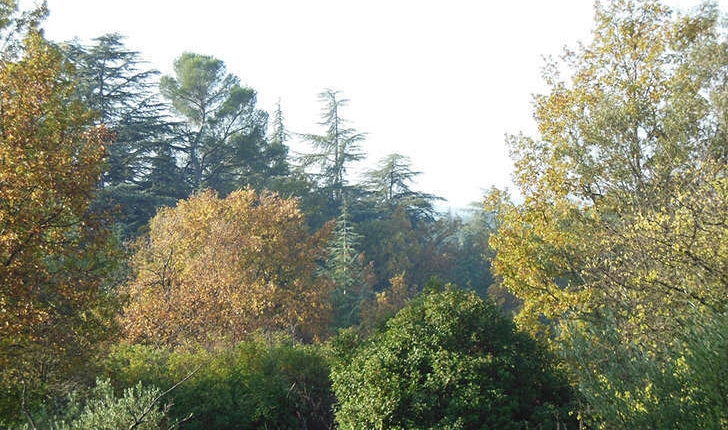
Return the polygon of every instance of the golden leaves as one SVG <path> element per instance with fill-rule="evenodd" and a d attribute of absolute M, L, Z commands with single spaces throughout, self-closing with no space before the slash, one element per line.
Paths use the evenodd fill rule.
<path fill-rule="evenodd" d="M 207 190 L 179 203 L 176 208 L 164 208 L 151 220 L 149 237 L 140 240 L 133 261 L 135 277 L 124 289 L 132 297 L 124 312 L 122 322 L 131 340 L 171 344 L 194 342 L 210 344 L 220 341 L 237 342 L 256 330 L 285 330 L 308 336 L 320 333 L 327 324 L 329 283 L 315 278 L 316 258 L 320 255 L 322 242 L 319 237 L 308 235 L 305 221 L 294 200 L 267 193 L 258 196 L 252 188 L 233 192 L 224 199 L 219 199 L 213 191 Z"/>
<path fill-rule="evenodd" d="M 13 384 L 19 374 L 29 382 L 34 371 L 43 373 L 34 377 L 48 378 L 53 374 L 71 377 L 71 368 L 94 351 L 89 345 L 108 336 L 108 322 L 96 308 L 105 305 L 106 298 L 101 292 L 104 270 L 101 262 L 109 253 L 107 233 L 99 228 L 99 222 L 89 214 L 89 201 L 101 174 L 107 136 L 104 127 L 92 128 L 86 111 L 76 103 L 69 101 L 74 86 L 65 78 L 61 54 L 32 31 L 25 43 L 22 57 L 13 62 L 5 61 L 0 67 L 0 325 L 4 338 L 0 345 L 0 356 L 17 355 L 7 366 L 0 365 L 2 384 Z"/>

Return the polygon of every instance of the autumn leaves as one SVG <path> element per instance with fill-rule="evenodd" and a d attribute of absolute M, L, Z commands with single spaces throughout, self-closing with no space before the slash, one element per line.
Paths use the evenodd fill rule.
<path fill-rule="evenodd" d="M 308 338 L 323 334 L 327 326 L 329 314 L 330 281 L 316 277 L 317 258 L 321 257 L 324 234 L 310 235 L 296 201 L 265 193 L 258 195 L 252 188 L 233 192 L 222 200 L 212 191 L 201 192 L 171 208 L 161 209 L 150 223 L 149 237 L 140 239 L 132 262 L 133 278 L 122 290 L 129 296 L 129 304 L 125 307 L 121 321 L 129 340 L 176 346 L 193 343 L 205 345 L 226 344 L 233 345 L 257 330 L 268 331 L 281 331 Z"/>

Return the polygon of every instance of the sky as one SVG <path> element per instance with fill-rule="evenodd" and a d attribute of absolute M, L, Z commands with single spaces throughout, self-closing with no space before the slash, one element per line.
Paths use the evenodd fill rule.
<path fill-rule="evenodd" d="M 594 6 L 590 0 L 364 0 L 202 0 L 47 0 L 51 15 L 44 26 L 47 38 L 58 42 L 77 38 L 83 43 L 112 31 L 125 35 L 128 48 L 137 50 L 150 67 L 171 75 L 173 60 L 186 51 L 215 56 L 225 62 L 229 71 L 258 92 L 258 106 L 272 113 L 279 100 L 289 130 L 299 133 L 321 133 L 319 93 L 328 88 L 338 90 L 350 102 L 342 114 L 357 131 L 369 133 L 362 147 L 370 155 L 353 173 L 374 167 L 379 159 L 394 152 L 411 157 L 413 168 L 421 172 L 415 189 L 447 198 L 442 207 L 456 210 L 481 200 L 484 190 L 494 187 L 514 189 L 511 180 L 512 165 L 505 142 L 505 134 L 536 134 L 531 112 L 532 95 L 546 91 L 540 75 L 544 56 L 558 57 L 565 46 L 574 47 L 578 41 L 589 41 Z M 699 0 L 670 0 L 663 3 L 685 10 L 698 4 Z M 293 151 L 306 150 L 299 142 L 289 142 Z M 722 11 L 728 9 L 728 0 L 720 1 Z M 33 5 L 32 0 L 20 4 Z"/>

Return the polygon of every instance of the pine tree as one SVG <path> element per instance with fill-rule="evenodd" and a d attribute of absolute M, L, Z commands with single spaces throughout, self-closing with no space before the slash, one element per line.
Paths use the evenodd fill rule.
<path fill-rule="evenodd" d="M 212 188 L 224 194 L 249 185 L 258 189 L 263 188 L 267 179 L 275 168 L 281 168 L 280 160 L 285 158 L 286 152 L 283 147 L 271 148 L 267 145 L 265 134 L 267 127 L 267 114 L 256 108 L 256 93 L 254 89 L 242 86 L 238 77 L 227 72 L 224 62 L 213 57 L 186 52 L 174 62 L 175 76 L 162 76 L 160 84 L 162 95 L 171 103 L 180 120 L 175 129 L 176 138 L 173 146 L 177 160 L 181 160 L 186 184 L 190 192 L 206 188 Z"/>
<path fill-rule="evenodd" d="M 170 145 L 171 125 L 166 108 L 157 91 L 157 71 L 145 68 L 139 53 L 124 47 L 122 35 L 108 34 L 95 39 L 93 45 L 85 46 L 75 43 L 62 45 L 67 58 L 75 67 L 74 75 L 78 83 L 75 93 L 78 99 L 95 113 L 95 123 L 104 125 L 112 134 L 113 140 L 108 149 L 107 166 L 100 183 L 102 191 L 99 195 L 97 205 L 121 208 L 121 222 L 125 236 L 133 236 L 154 214 L 159 207 L 173 204 L 185 195 Z"/>

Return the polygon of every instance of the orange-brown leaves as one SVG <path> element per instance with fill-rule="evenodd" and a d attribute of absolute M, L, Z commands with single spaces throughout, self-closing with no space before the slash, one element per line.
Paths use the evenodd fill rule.
<path fill-rule="evenodd" d="M 307 336 L 317 335 L 326 327 L 329 314 L 328 296 L 331 288 L 327 282 L 315 279 L 316 260 L 321 251 L 322 239 L 308 234 L 304 218 L 295 201 L 283 199 L 274 194 L 257 195 L 253 189 L 235 191 L 224 199 L 219 199 L 213 191 L 206 191 L 180 202 L 176 208 L 164 208 L 151 220 L 149 237 L 140 242 L 132 263 L 136 276 L 125 288 L 131 300 L 124 311 L 122 321 L 130 340 L 176 345 L 191 342 L 198 342 L 209 345 L 219 342 L 237 342 L 256 330 L 286 330 Z"/>
<path fill-rule="evenodd" d="M 22 59 L 0 62 L 0 334 L 0 378 L 10 377 L 17 382 L 20 373 L 42 368 L 44 379 L 53 365 L 69 365 L 92 351 L 91 345 L 107 333 L 102 318 L 100 286 L 103 282 L 104 264 L 108 236 L 89 214 L 90 195 L 95 188 L 102 171 L 106 137 L 104 128 L 91 128 L 88 114 L 80 105 L 67 101 L 74 87 L 65 79 L 61 55 L 37 34 L 31 34 L 25 41 Z M 68 368 L 56 370 L 64 377 L 68 377 Z"/>

